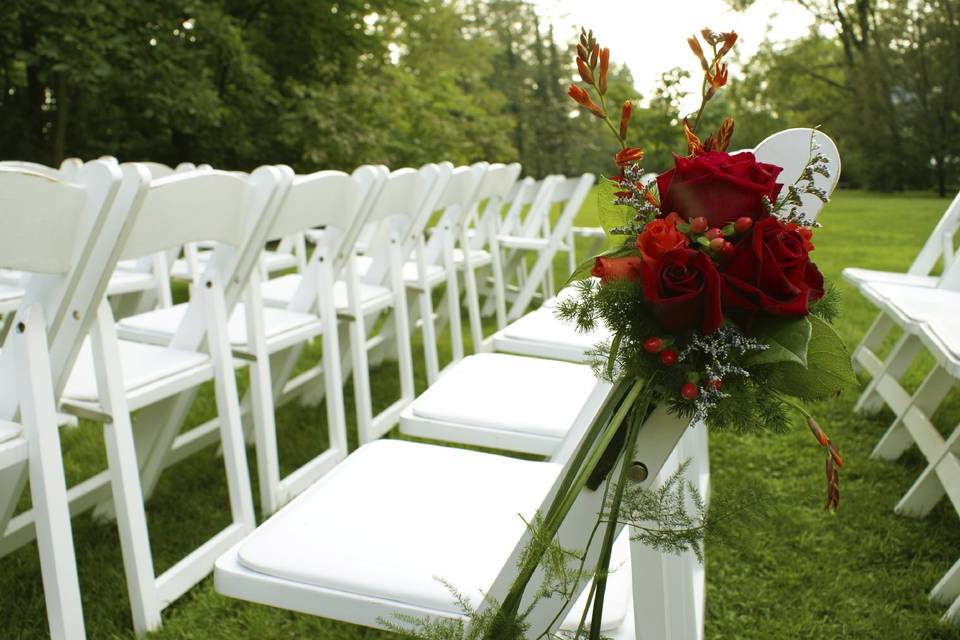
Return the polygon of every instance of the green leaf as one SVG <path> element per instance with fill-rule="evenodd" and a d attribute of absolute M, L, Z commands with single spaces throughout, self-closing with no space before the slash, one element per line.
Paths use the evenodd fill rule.
<path fill-rule="evenodd" d="M 807 366 L 803 367 L 793 362 L 785 362 L 777 365 L 771 372 L 770 383 L 772 388 L 785 394 L 805 399 L 817 399 L 837 394 L 846 388 L 858 386 L 858 382 L 853 372 L 849 354 L 844 342 L 829 323 L 817 316 L 808 316 L 812 331 L 807 352 Z"/>
<path fill-rule="evenodd" d="M 764 318 L 756 321 L 753 328 L 755 337 L 768 345 L 768 349 L 755 353 L 746 359 L 746 366 L 791 362 L 803 367 L 807 366 L 808 344 L 811 338 L 812 326 L 807 316 L 797 318 Z"/>
<path fill-rule="evenodd" d="M 690 232 L 690 225 L 687 223 L 676 224 L 676 229 L 681 232 L 681 233 L 686 234 Z"/>
<path fill-rule="evenodd" d="M 734 235 L 735 231 L 734 223 L 729 223 L 723 227 L 722 230 L 723 235 L 727 237 Z"/>
<path fill-rule="evenodd" d="M 582 280 L 590 276 L 595 263 L 596 258 L 601 257 L 612 258 L 638 254 L 634 243 L 629 242 L 616 247 L 613 247 L 602 253 L 588 259 L 581 263 L 574 271 L 567 280 L 564 286 L 576 281 Z"/>
<path fill-rule="evenodd" d="M 709 247 L 710 243 L 710 242 L 706 237 L 701 235 L 696 238 L 696 242 L 705 247 Z"/>
<path fill-rule="evenodd" d="M 627 205 L 613 205 L 616 198 L 614 194 L 622 189 L 607 179 L 601 179 L 598 186 L 597 193 L 598 201 L 597 205 L 598 217 L 601 226 L 611 241 L 616 239 L 610 234 L 610 229 L 626 225 L 633 221 L 636 216 L 636 211 Z"/>

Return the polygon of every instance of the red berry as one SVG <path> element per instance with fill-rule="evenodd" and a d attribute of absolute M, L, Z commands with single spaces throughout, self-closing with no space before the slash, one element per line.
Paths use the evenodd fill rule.
<path fill-rule="evenodd" d="M 706 234 L 707 239 L 712 240 L 723 237 L 723 233 L 721 229 L 715 227 L 708 230 Z"/>
<path fill-rule="evenodd" d="M 722 381 L 719 379 L 713 379 L 708 382 L 708 386 L 709 386 L 718 391 L 721 389 L 722 385 Z"/>
<path fill-rule="evenodd" d="M 699 394 L 699 390 L 696 385 L 690 382 L 686 382 L 688 383 L 683 384 L 680 390 L 681 396 L 687 400 L 694 400 Z"/>
<path fill-rule="evenodd" d="M 660 338 L 655 336 L 647 339 L 644 343 L 644 349 L 649 353 L 657 353 L 661 351 L 663 347 L 663 340 Z"/>
<path fill-rule="evenodd" d="M 734 224 L 734 229 L 736 233 L 744 233 L 752 227 L 753 221 L 750 217 L 744 216 L 737 219 Z"/>
<path fill-rule="evenodd" d="M 734 250 L 734 245 L 728 241 L 724 243 L 724 244 L 721 250 L 721 254 L 726 257 L 730 256 Z"/>
<path fill-rule="evenodd" d="M 664 349 L 660 354 L 660 358 L 663 365 L 668 366 L 672 366 L 677 363 L 678 356 L 677 352 L 672 349 Z"/>
<path fill-rule="evenodd" d="M 699 216 L 701 217 L 696 217 L 690 220 L 690 231 L 697 233 L 702 233 L 707 230 L 708 225 L 708 221 L 705 217 Z"/>
<path fill-rule="evenodd" d="M 716 252 L 722 251 L 725 246 L 729 244 L 722 236 L 717 238 L 713 238 L 710 242 L 710 249 Z"/>

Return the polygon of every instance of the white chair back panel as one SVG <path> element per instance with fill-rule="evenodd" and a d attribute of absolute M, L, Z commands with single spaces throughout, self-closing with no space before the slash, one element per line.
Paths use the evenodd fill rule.
<path fill-rule="evenodd" d="M 124 248 L 122 259 L 135 258 L 201 240 L 212 240 L 233 246 L 240 246 L 248 226 L 242 222 L 244 212 L 250 209 L 253 192 L 247 180 L 242 177 L 215 171 L 195 171 L 178 174 L 152 181 L 137 221 Z"/>
<path fill-rule="evenodd" d="M 435 165 L 428 165 L 419 171 L 411 168 L 404 168 L 391 172 L 388 179 L 371 211 L 370 218 L 371 222 L 383 220 L 399 214 L 410 217 L 414 216 L 419 210 L 433 184 L 437 170 Z"/>
<path fill-rule="evenodd" d="M 348 227 L 352 221 L 346 217 L 355 215 L 373 181 L 369 174 L 356 177 L 339 171 L 323 171 L 304 176 L 297 176 L 282 202 L 279 213 L 268 235 L 268 240 L 277 240 L 314 227 L 325 226 L 342 230 Z"/>
<path fill-rule="evenodd" d="M 462 208 L 464 204 L 470 202 L 479 182 L 486 170 L 486 163 L 479 163 L 475 165 L 458 167 L 453 170 L 442 191 L 432 206 L 434 211 L 454 206 L 458 206 Z"/>
<path fill-rule="evenodd" d="M 0 266 L 12 269 L 43 273 L 65 273 L 76 260 L 75 251 L 86 193 L 81 186 L 57 180 L 50 176 L 0 167 L 0 260 Z"/>
<path fill-rule="evenodd" d="M 777 180 L 784 185 L 792 185 L 800 178 L 810 159 L 812 143 L 819 145 L 819 153 L 825 157 L 829 176 L 814 173 L 814 185 L 823 190 L 828 197 L 837 185 L 841 170 L 841 165 L 839 152 L 833 140 L 819 130 L 807 128 L 794 128 L 775 133 L 761 142 L 754 151 L 757 160 L 779 166 L 784 168 Z M 814 221 L 825 203 L 811 194 L 801 194 L 802 205 L 800 209 L 808 221 Z"/>
<path fill-rule="evenodd" d="M 518 162 L 507 165 L 497 163 L 489 166 L 487 171 L 477 190 L 476 199 L 481 200 L 495 197 L 506 199 L 509 195 L 521 171 L 521 166 Z"/>

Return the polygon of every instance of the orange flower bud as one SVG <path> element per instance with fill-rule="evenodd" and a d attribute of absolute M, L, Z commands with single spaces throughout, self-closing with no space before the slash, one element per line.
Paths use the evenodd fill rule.
<path fill-rule="evenodd" d="M 591 70 L 595 69 L 597 65 L 599 53 L 600 48 L 598 44 L 595 44 L 592 49 L 590 53 L 589 64 Z"/>
<path fill-rule="evenodd" d="M 587 60 L 588 56 L 587 50 L 583 44 L 577 43 L 577 55 L 578 59 Z"/>
<path fill-rule="evenodd" d="M 632 101 L 628 100 L 623 103 L 621 112 L 619 132 L 621 140 L 625 140 L 627 134 L 629 122 L 632 116 L 633 106 Z"/>
<path fill-rule="evenodd" d="M 704 72 L 709 72 L 709 66 L 704 55 L 701 45 L 695 36 L 691 36 L 687 41 L 692 51 L 699 59 Z"/>
<path fill-rule="evenodd" d="M 723 45 L 717 54 L 718 58 L 722 57 L 732 49 L 738 38 L 738 34 L 735 32 L 726 33 L 720 34 L 723 40 Z"/>
<path fill-rule="evenodd" d="M 580 105 L 592 112 L 591 113 L 599 118 L 606 118 L 606 113 L 597 104 L 593 102 L 590 96 L 585 90 L 572 83 L 568 89 L 568 96 Z"/>
<path fill-rule="evenodd" d="M 635 148 L 627 147 L 616 153 L 614 157 L 614 161 L 617 166 L 622 169 L 633 163 L 641 161 L 645 155 L 641 148 Z"/>
<path fill-rule="evenodd" d="M 600 52 L 599 56 L 600 70 L 598 84 L 598 88 L 601 95 L 605 95 L 607 88 L 607 75 L 609 66 L 610 48 L 603 48 Z"/>
<path fill-rule="evenodd" d="M 577 62 L 578 69 L 581 79 L 586 83 L 592 85 L 594 84 L 594 78 L 592 72 L 585 61 L 579 58 L 578 57 Z"/>
<path fill-rule="evenodd" d="M 712 88 L 718 89 L 726 85 L 728 78 L 728 69 L 726 64 L 718 64 L 715 69 L 715 72 L 711 75 L 709 72 L 706 77 Z"/>

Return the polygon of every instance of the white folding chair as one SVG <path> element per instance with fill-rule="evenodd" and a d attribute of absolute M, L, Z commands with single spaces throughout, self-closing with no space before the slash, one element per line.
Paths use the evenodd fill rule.
<path fill-rule="evenodd" d="M 359 440 L 364 443 L 380 437 L 396 424 L 400 413 L 414 398 L 412 355 L 403 268 L 406 257 L 412 253 L 416 236 L 410 233 L 435 190 L 441 173 L 438 165 L 426 165 L 419 170 L 401 169 L 390 173 L 371 206 L 367 221 L 368 226 L 373 225 L 373 232 L 366 235 L 370 240 L 369 254 L 363 260 L 352 254 L 346 262 L 345 279 L 334 284 L 334 301 L 340 318 L 347 323 L 350 340 L 350 358 L 345 367 L 353 376 Z M 389 341 L 394 341 L 400 376 L 400 397 L 374 416 L 373 410 L 368 352 Z M 289 298 L 289 285 L 280 277 L 264 284 L 263 291 L 264 302 L 269 305 L 284 305 Z M 376 318 L 388 311 L 394 320 L 385 327 L 376 327 Z M 378 328 L 380 333 L 371 337 L 369 331 Z"/>
<path fill-rule="evenodd" d="M 556 462 L 523 461 L 480 452 L 385 439 L 366 445 L 217 561 L 215 587 L 226 596 L 382 629 L 397 614 L 429 619 L 464 619 L 452 595 L 438 579 L 443 579 L 480 609 L 503 599 L 518 570 L 518 559 L 531 538 L 526 521 L 550 503 L 591 419 L 604 400 L 610 386 L 587 380 L 587 400 L 573 412 L 576 418 Z M 646 597 L 651 576 L 632 570 L 628 564 L 616 570 L 610 581 L 609 608 L 605 608 L 605 634 L 615 638 L 635 638 L 634 629 L 664 629 L 669 605 L 660 593 L 660 609 L 633 607 L 632 596 Z M 636 455 L 651 472 L 644 486 L 650 485 L 688 424 L 656 410 L 641 432 Z M 560 543 L 581 550 L 601 507 L 602 491 L 583 490 L 559 534 Z M 533 632 L 557 631 L 574 604 L 555 597 L 539 601 L 527 618 Z M 588 572 L 596 565 L 597 547 L 590 547 L 585 564 Z M 379 522 L 394 522 L 389 536 L 383 536 Z M 538 583 L 538 572 L 525 598 L 527 604 Z M 579 616 L 571 615 L 564 626 L 570 632 Z M 631 543 L 631 553 L 643 553 L 638 543 Z M 419 517 L 408 517 L 413 508 Z"/>
<path fill-rule="evenodd" d="M 172 301 L 166 257 L 160 254 L 119 264 L 111 276 L 108 291 L 118 315 L 127 315 L 136 311 L 151 308 L 156 304 L 168 307 Z M 22 297 L 26 274 L 16 270 L 0 270 L 0 315 L 6 314 L 15 309 Z M 1 161 L 0 167 L 22 168 L 57 180 L 68 180 L 76 175 L 83 163 L 76 158 L 67 158 L 58 169 L 36 163 L 16 161 Z M 117 163 L 111 157 L 108 162 Z"/>
<path fill-rule="evenodd" d="M 438 330 L 432 300 L 434 288 L 442 283 L 446 284 L 446 310 L 445 319 L 449 321 L 452 349 L 452 364 L 463 358 L 464 350 L 461 327 L 460 303 L 455 246 L 465 229 L 465 221 L 476 201 L 477 190 L 488 171 L 488 164 L 482 163 L 454 168 L 448 162 L 438 165 L 441 175 L 434 190 L 409 233 L 412 240 L 415 236 L 414 261 L 404 265 L 406 287 L 417 293 L 428 384 L 432 384 L 441 372 L 438 353 Z M 439 210 L 443 212 L 429 239 L 424 240 L 424 229 L 432 213 Z M 471 326 L 479 326 L 479 309 L 475 304 L 469 303 Z M 476 291 L 476 282 L 472 279 L 473 270 L 465 273 L 468 290 Z M 476 300 L 468 293 L 468 300 Z"/>
<path fill-rule="evenodd" d="M 285 279 L 292 287 L 284 308 L 263 307 L 260 274 L 256 269 L 250 275 L 243 303 L 236 306 L 227 325 L 233 355 L 251 362 L 249 397 L 242 403 L 251 407 L 256 445 L 262 510 L 268 514 L 299 493 L 345 456 L 347 451 L 337 321 L 333 289 L 334 275 L 346 262 L 344 242 L 355 237 L 354 226 L 362 224 L 369 207 L 369 201 L 383 182 L 381 172 L 372 167 L 359 170 L 352 176 L 340 172 L 328 171 L 297 177 L 279 200 L 278 211 L 266 236 L 268 241 L 321 225 L 326 227 L 303 274 Z M 329 448 L 285 478 L 280 478 L 274 406 L 284 392 L 288 397 L 294 390 L 288 383 L 304 346 L 319 335 L 323 340 L 323 363 L 297 376 L 294 388 L 322 374 L 327 401 Z M 169 343 L 189 310 L 186 303 L 172 308 L 129 318 L 120 324 L 120 335 L 156 344 Z"/>
<path fill-rule="evenodd" d="M 954 239 L 960 226 L 960 193 L 957 194 L 906 273 L 896 273 L 853 268 L 844 269 L 843 274 L 870 301 L 882 306 L 888 294 L 895 296 L 904 294 L 923 299 L 923 290 L 940 288 L 953 289 L 960 287 L 960 282 L 931 275 L 933 268 L 940 264 L 944 273 L 950 272 L 957 259 L 953 251 Z M 896 379 L 901 378 L 922 348 L 921 341 L 908 331 L 900 337 L 884 361 L 877 354 L 885 339 L 895 327 L 902 323 L 900 319 L 881 310 L 853 352 L 853 364 L 871 375 L 871 379 L 858 399 L 854 410 L 874 413 L 883 405 L 883 398 L 876 390 L 884 376 L 888 375 Z"/>
<path fill-rule="evenodd" d="M 515 320 L 521 316 L 533 299 L 540 284 L 544 283 L 544 299 L 553 296 L 552 283 L 553 260 L 595 180 L 593 175 L 585 174 L 577 178 L 566 178 L 552 176 L 545 179 L 536 199 L 516 234 L 501 233 L 496 237 L 501 248 L 508 252 L 504 264 L 504 274 L 520 273 L 507 316 L 508 320 Z M 550 229 L 548 236 L 543 236 L 542 231 L 549 223 L 550 209 L 557 204 L 562 205 L 560 216 Z M 526 253 L 531 253 L 536 257 L 528 272 L 525 262 Z"/>
<path fill-rule="evenodd" d="M 463 271 L 474 352 L 485 350 L 490 342 L 483 334 L 481 318 L 480 293 L 475 274 L 476 270 L 489 267 L 491 272 L 489 279 L 485 279 L 483 288 L 490 303 L 484 305 L 485 316 L 495 312 L 498 329 L 506 325 L 505 282 L 497 234 L 500 227 L 500 215 L 516 184 L 522 167 L 517 163 L 507 165 L 495 164 L 489 166 L 474 195 L 474 209 L 462 225 L 458 237 L 458 246 L 452 254 L 458 270 Z M 484 210 L 478 211 L 482 203 Z"/>
<path fill-rule="evenodd" d="M 115 230 L 106 220 L 120 184 L 120 172 L 98 162 L 66 180 L 8 164 L 0 167 L 0 214 L 4 231 L 0 238 L 0 265 L 30 273 L 22 304 L 0 351 L 0 529 L 0 555 L 7 553 L 14 510 L 29 476 L 33 509 L 16 517 L 31 520 L 32 535 L 37 536 L 51 638 L 83 639 L 85 635 L 71 530 L 70 515 L 55 408 L 54 380 L 63 369 L 63 356 L 53 359 L 49 349 L 52 343 L 69 360 L 83 334 L 70 330 L 72 324 L 80 324 L 96 287 L 90 288 L 92 282 L 107 282 L 95 273 L 100 265 L 91 257 L 104 228 Z M 65 317 L 71 307 L 75 315 Z"/>
<path fill-rule="evenodd" d="M 251 230 L 275 213 L 274 196 L 288 185 L 281 170 L 265 166 L 247 178 L 219 172 L 193 171 L 149 181 L 141 206 L 130 212 L 136 218 L 118 257 L 129 258 L 152 254 L 200 240 L 217 240 L 217 249 L 207 265 L 201 287 L 195 287 L 179 329 L 167 345 L 152 345 L 118 338 L 109 304 L 100 304 L 89 344 L 78 359 L 65 390 L 62 406 L 76 415 L 112 425 L 105 429 L 109 470 L 135 631 L 140 635 L 160 625 L 161 611 L 209 573 L 215 557 L 244 537 L 255 525 L 234 371 L 227 326 L 228 309 L 223 283 L 252 237 Z M 144 506 L 145 489 L 141 474 L 161 437 L 140 421 L 136 432 L 132 429 L 131 412 L 164 409 L 167 403 L 195 392 L 198 385 L 212 379 L 214 383 L 220 438 L 232 518 L 230 524 L 160 576 L 155 573 Z M 125 168 L 129 172 L 142 169 L 133 165 Z"/>

